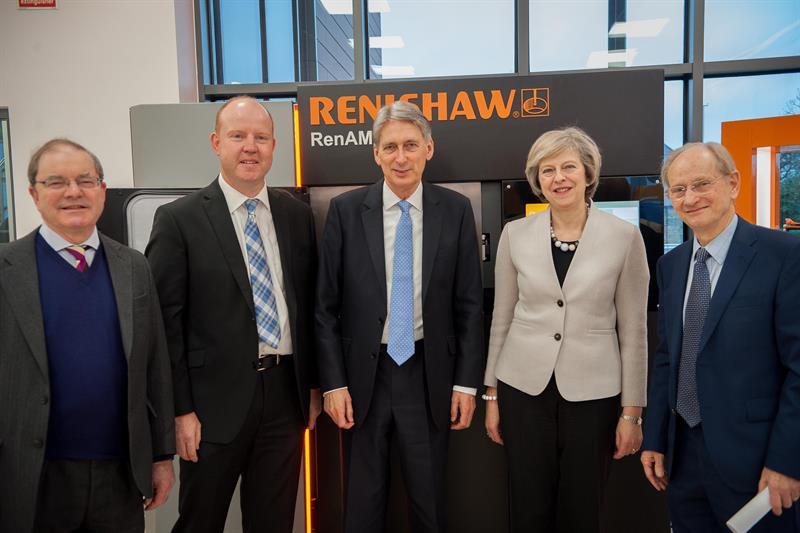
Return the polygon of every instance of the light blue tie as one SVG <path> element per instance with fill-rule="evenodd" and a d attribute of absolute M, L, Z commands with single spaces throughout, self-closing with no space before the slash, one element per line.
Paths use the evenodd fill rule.
<path fill-rule="evenodd" d="M 276 301 L 274 294 L 274 286 L 265 251 L 256 220 L 255 213 L 258 200 L 254 199 L 247 199 L 244 203 L 248 213 L 247 221 L 244 229 L 246 249 L 249 265 L 250 279 L 254 302 L 257 327 L 260 340 L 275 348 L 279 345 L 281 334 Z"/>
<path fill-rule="evenodd" d="M 394 251 L 390 308 L 389 334 L 387 351 L 391 358 L 399 365 L 405 363 L 414 353 L 414 296 L 413 273 L 413 242 L 412 223 L 409 212 L 410 205 L 406 200 L 401 200 L 398 205 L 402 212 L 396 231 Z"/>
<path fill-rule="evenodd" d="M 690 427 L 695 427 L 701 422 L 701 418 L 697 390 L 696 366 L 700 340 L 711 297 L 711 289 L 710 278 L 706 262 L 710 255 L 705 248 L 699 248 L 696 253 L 692 282 L 687 300 L 684 321 L 682 347 L 679 367 L 678 388 L 676 404 L 677 411 Z"/>

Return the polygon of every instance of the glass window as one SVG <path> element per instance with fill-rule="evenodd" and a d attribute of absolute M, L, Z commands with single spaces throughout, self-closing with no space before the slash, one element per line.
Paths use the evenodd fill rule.
<path fill-rule="evenodd" d="M 468 2 L 454 2 L 450 0 L 432 0 L 425 2 L 414 0 L 369 0 L 369 78 L 396 78 L 511 73 L 515 71 L 515 29 L 514 0 L 472 0 Z M 380 17 L 372 17 L 373 12 Z"/>
<path fill-rule="evenodd" d="M 779 225 L 782 226 L 788 222 L 787 219 L 791 219 L 793 222 L 800 223 L 800 146 L 793 146 L 791 147 L 782 147 L 778 155 L 778 162 L 777 166 L 780 174 L 780 218 Z M 796 229 L 793 231 L 800 231 Z"/>
<path fill-rule="evenodd" d="M 12 190 L 10 180 L 10 152 L 8 126 L 8 115 L 7 110 L 0 109 L 0 243 L 5 243 L 10 242 L 12 217 L 12 206 L 10 194 Z"/>
<path fill-rule="evenodd" d="M 664 110 L 664 146 L 665 155 L 683 144 L 684 126 L 684 98 L 683 81 L 665 81 Z"/>
<path fill-rule="evenodd" d="M 706 61 L 725 60 L 739 60 L 800 55 L 800 2 L 795 0 L 705 0 L 705 32 L 704 53 Z"/>
<path fill-rule="evenodd" d="M 315 11 L 313 15 L 313 25 L 309 17 L 306 26 L 308 35 L 314 35 L 313 47 L 315 52 L 315 57 L 309 57 L 307 62 L 314 66 L 303 76 L 303 80 L 352 80 L 354 76 L 354 54 L 353 41 L 352 0 L 315 0 Z M 370 21 L 374 18 L 371 13 L 367 16 Z"/>
<path fill-rule="evenodd" d="M 263 81 L 262 76 L 261 33 L 260 28 L 259 0 L 238 0 L 234 2 L 221 1 L 219 5 L 224 83 L 259 83 Z"/>
<path fill-rule="evenodd" d="M 570 70 L 680 63 L 683 58 L 683 0 L 530 0 L 530 71 Z"/>
<path fill-rule="evenodd" d="M 797 99 L 800 86 L 800 73 L 704 79 L 703 100 L 703 141 L 721 141 L 721 122 L 726 121 L 769 117 L 786 114 L 791 103 Z"/>

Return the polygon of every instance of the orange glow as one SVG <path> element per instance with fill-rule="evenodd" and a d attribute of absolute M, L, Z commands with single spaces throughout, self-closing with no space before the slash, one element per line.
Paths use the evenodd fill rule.
<path fill-rule="evenodd" d="M 306 525 L 306 533 L 312 533 L 311 510 L 311 479 L 310 438 L 310 432 L 307 428 L 304 433 L 304 482 Z M 297 112 L 295 107 L 295 118 Z"/>
<path fill-rule="evenodd" d="M 302 178 L 300 154 L 300 143 L 299 120 L 299 115 L 298 106 L 295 102 L 293 106 L 294 132 L 294 147 L 295 157 L 296 187 L 302 187 Z"/>

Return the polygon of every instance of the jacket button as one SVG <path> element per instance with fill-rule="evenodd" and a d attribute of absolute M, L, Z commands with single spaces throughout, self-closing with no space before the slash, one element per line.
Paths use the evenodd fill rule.
<path fill-rule="evenodd" d="M 564 305 L 564 304 L 563 300 L 560 299 L 556 302 L 558 307 L 563 307 Z"/>
<path fill-rule="evenodd" d="M 48 397 L 47 396 L 43 396 L 41 400 L 42 405 L 47 405 L 49 401 Z"/>
<path fill-rule="evenodd" d="M 675 408 L 671 408 L 671 414 L 676 416 L 677 412 Z"/>
<path fill-rule="evenodd" d="M 370 355 L 371 359 L 375 359 L 377 356 L 375 352 L 372 352 Z"/>
<path fill-rule="evenodd" d="M 43 447 L 44 442 L 40 439 L 34 439 L 33 444 L 34 447 L 39 448 Z"/>
<path fill-rule="evenodd" d="M 379 317 L 378 319 L 378 323 L 381 324 L 385 323 L 384 322 L 384 318 L 383 317 Z"/>
<path fill-rule="evenodd" d="M 556 333 L 554 336 L 554 338 L 556 341 L 560 341 L 562 337 L 560 333 Z"/>

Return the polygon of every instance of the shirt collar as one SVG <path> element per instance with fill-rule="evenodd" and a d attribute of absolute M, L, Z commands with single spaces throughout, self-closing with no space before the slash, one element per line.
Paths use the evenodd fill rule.
<path fill-rule="evenodd" d="M 720 265 L 724 264 L 725 259 L 729 250 L 738 222 L 738 217 L 735 213 L 730 223 L 713 239 L 708 243 L 705 247 L 711 257 Z M 693 247 L 692 258 L 694 258 L 697 250 L 701 247 L 695 236 L 693 240 Z"/>
<path fill-rule="evenodd" d="M 232 213 L 243 206 L 244 202 L 250 198 L 232 187 L 220 174 L 218 177 L 218 181 L 226 202 L 229 212 Z M 254 198 L 260 200 L 268 210 L 270 210 L 270 206 L 267 186 L 265 185 L 261 190 Z"/>
<path fill-rule="evenodd" d="M 56 251 L 60 251 L 76 244 L 66 240 L 43 222 L 39 229 L 39 233 L 48 245 Z M 95 250 L 99 249 L 100 242 L 98 232 L 96 227 L 94 227 L 90 236 L 79 245 L 88 246 Z"/>
<path fill-rule="evenodd" d="M 384 180 L 383 187 L 383 205 L 385 211 L 395 206 L 401 200 L 388 186 Z M 419 211 L 422 212 L 422 197 L 423 189 L 421 181 L 417 188 L 406 201 Z"/>

